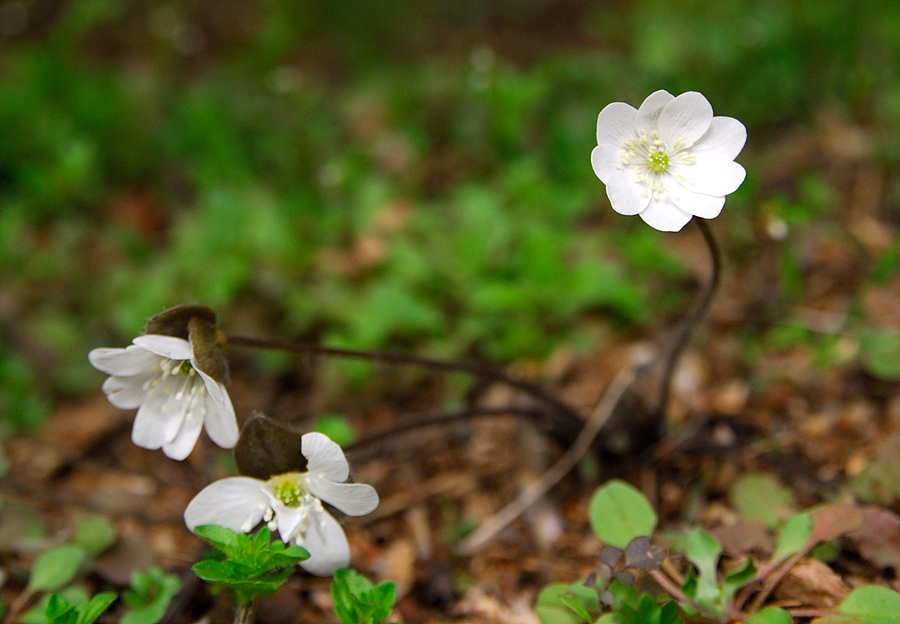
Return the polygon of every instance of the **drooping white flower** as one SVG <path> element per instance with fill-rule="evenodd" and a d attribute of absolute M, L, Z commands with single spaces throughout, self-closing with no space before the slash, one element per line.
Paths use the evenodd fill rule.
<path fill-rule="evenodd" d="M 132 440 L 138 446 L 149 449 L 162 449 L 166 456 L 178 460 L 186 458 L 194 447 L 203 427 L 216 444 L 224 448 L 233 448 L 238 438 L 238 429 L 234 409 L 224 384 L 213 378 L 199 367 L 191 342 L 174 336 L 147 334 L 134 339 L 133 344 L 125 348 L 101 348 L 90 351 L 89 360 L 96 369 L 111 375 L 101 386 L 111 404 L 121 409 L 138 409 L 132 431 Z"/>
<path fill-rule="evenodd" d="M 676 97 L 661 89 L 647 97 L 638 110 L 622 102 L 608 104 L 599 114 L 597 126 L 597 145 L 591 153 L 592 168 L 606 187 L 612 207 L 622 215 L 639 214 L 644 221 L 656 229 L 664 231 L 678 231 L 694 216 L 710 219 L 719 215 L 725 202 L 725 196 L 735 191 L 744 180 L 746 173 L 743 167 L 734 161 L 746 142 L 746 129 L 738 120 L 728 117 L 714 117 L 711 104 L 698 92 L 687 92 Z"/>
<path fill-rule="evenodd" d="M 265 480 L 248 477 L 231 477 L 214 482 L 199 492 L 185 509 L 184 518 L 189 529 L 208 524 L 220 525 L 237 532 L 250 532 L 263 520 L 273 532 L 277 529 L 283 542 L 303 546 L 310 554 L 310 558 L 298 564 L 313 575 L 328 576 L 338 569 L 350 565 L 350 551 L 346 536 L 339 523 L 323 506 L 324 502 L 351 516 L 360 516 L 372 512 L 379 503 L 377 492 L 369 485 L 344 482 L 349 478 L 349 466 L 340 447 L 322 433 L 306 433 L 301 438 L 301 452 L 307 460 L 307 471 L 280 474 Z"/>

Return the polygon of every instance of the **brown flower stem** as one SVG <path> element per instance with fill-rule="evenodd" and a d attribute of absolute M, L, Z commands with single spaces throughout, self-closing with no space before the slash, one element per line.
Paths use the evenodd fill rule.
<path fill-rule="evenodd" d="M 359 359 L 395 365 L 411 365 L 444 372 L 461 372 L 479 378 L 503 384 L 527 394 L 539 403 L 549 408 L 545 412 L 553 431 L 563 442 L 570 443 L 575 440 L 584 423 L 583 417 L 575 410 L 537 385 L 523 379 L 512 376 L 494 367 L 458 361 L 437 359 L 401 353 L 344 349 L 273 339 L 242 336 L 228 336 L 228 344 L 235 346 L 262 349 L 272 349 L 320 356 Z"/>
<path fill-rule="evenodd" d="M 666 359 L 661 381 L 658 401 L 653 411 L 657 418 L 661 421 L 665 416 L 668 405 L 672 380 L 675 369 L 682 354 L 694 329 L 706 315 L 720 283 L 722 265 L 720 251 L 712 232 L 705 220 L 701 218 L 692 219 L 699 227 L 707 247 L 711 263 L 711 271 L 708 281 L 704 284 L 699 297 L 693 309 L 681 322 L 678 328 Z"/>

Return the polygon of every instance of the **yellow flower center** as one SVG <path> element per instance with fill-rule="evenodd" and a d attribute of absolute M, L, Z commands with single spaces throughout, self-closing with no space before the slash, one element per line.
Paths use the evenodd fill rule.
<path fill-rule="evenodd" d="M 283 475 L 272 479 L 272 488 L 275 495 L 286 507 L 295 507 L 299 506 L 304 493 L 299 481 L 296 476 L 288 475 Z"/>
<path fill-rule="evenodd" d="M 647 164 L 651 171 L 655 173 L 662 173 L 666 171 L 669 165 L 669 156 L 661 150 L 651 153 L 647 158 Z"/>

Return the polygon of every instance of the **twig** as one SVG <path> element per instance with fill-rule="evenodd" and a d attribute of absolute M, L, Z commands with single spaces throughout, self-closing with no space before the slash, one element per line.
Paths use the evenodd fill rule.
<path fill-rule="evenodd" d="M 573 469 L 590 448 L 594 440 L 609 419 L 622 396 L 635 378 L 634 368 L 630 366 L 620 373 L 607 388 L 573 444 L 560 459 L 552 467 L 542 474 L 538 482 L 528 487 L 514 500 L 485 522 L 475 531 L 457 546 L 456 551 L 465 556 L 470 556 L 492 539 Z"/>
<path fill-rule="evenodd" d="M 313 355 L 367 360 L 395 365 L 412 365 L 447 372 L 461 372 L 480 378 L 503 384 L 526 393 L 538 402 L 550 408 L 546 414 L 552 425 L 554 432 L 567 442 L 574 440 L 584 421 L 580 413 L 537 385 L 523 379 L 509 375 L 501 370 L 490 366 L 457 361 L 437 359 L 402 353 L 344 349 L 272 339 L 241 336 L 227 336 L 229 345 L 261 349 L 273 349 Z"/>
<path fill-rule="evenodd" d="M 388 427 L 368 434 L 348 444 L 343 447 L 344 452 L 348 454 L 381 441 L 409 431 L 425 427 L 443 425 L 463 420 L 488 417 L 512 416 L 531 417 L 544 416 L 545 412 L 537 409 L 514 406 L 505 406 L 496 408 L 481 408 L 477 407 L 469 408 L 455 412 L 428 412 L 421 415 L 415 420 Z"/>
<path fill-rule="evenodd" d="M 665 367 L 662 377 L 658 400 L 653 412 L 658 421 L 663 419 L 667 409 L 672 379 L 676 366 L 687 344 L 692 332 L 707 313 L 720 281 L 721 275 L 721 257 L 719 249 L 711 230 L 705 220 L 700 217 L 694 220 L 700 229 L 709 252 L 711 263 L 711 272 L 708 280 L 705 284 L 693 309 L 681 322 L 674 339 L 665 363 Z"/>

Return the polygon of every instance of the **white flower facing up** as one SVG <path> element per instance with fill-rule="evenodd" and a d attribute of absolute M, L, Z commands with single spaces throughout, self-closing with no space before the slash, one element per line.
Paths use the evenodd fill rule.
<path fill-rule="evenodd" d="M 348 541 L 339 523 L 323 506 L 323 501 L 350 516 L 361 516 L 373 511 L 379 502 L 375 488 L 365 484 L 345 483 L 349 476 L 349 466 L 340 447 L 322 433 L 306 433 L 301 438 L 301 452 L 307 460 L 307 472 L 291 472 L 274 476 L 265 481 L 249 477 L 231 477 L 214 482 L 198 493 L 185 510 L 184 517 L 189 529 L 208 524 L 220 525 L 237 532 L 248 533 L 264 520 L 272 531 L 277 529 L 283 542 L 304 547 L 311 557 L 298 565 L 314 575 L 327 576 L 350 564 L 350 551 Z"/>
<path fill-rule="evenodd" d="M 746 173 L 743 167 L 734 161 L 746 142 L 746 129 L 738 120 L 728 117 L 714 117 L 711 104 L 698 92 L 687 92 L 676 97 L 661 89 L 648 96 L 639 109 L 620 102 L 609 104 L 599 113 L 597 127 L 597 145 L 591 153 L 592 168 L 605 186 L 613 209 L 624 215 L 639 214 L 647 224 L 661 231 L 678 231 L 694 216 L 711 219 L 721 212 L 727 195 L 735 191 L 743 181 Z"/>
<path fill-rule="evenodd" d="M 198 368 L 191 343 L 179 337 L 149 334 L 138 337 L 126 348 L 101 348 L 90 351 L 89 360 L 95 368 L 110 375 L 101 387 L 111 404 L 121 409 L 138 409 L 132 431 L 132 440 L 138 446 L 149 449 L 162 449 L 166 456 L 181 461 L 190 454 L 204 425 L 210 438 L 222 448 L 233 448 L 238 438 L 238 430 L 234 409 L 224 385 Z"/>

